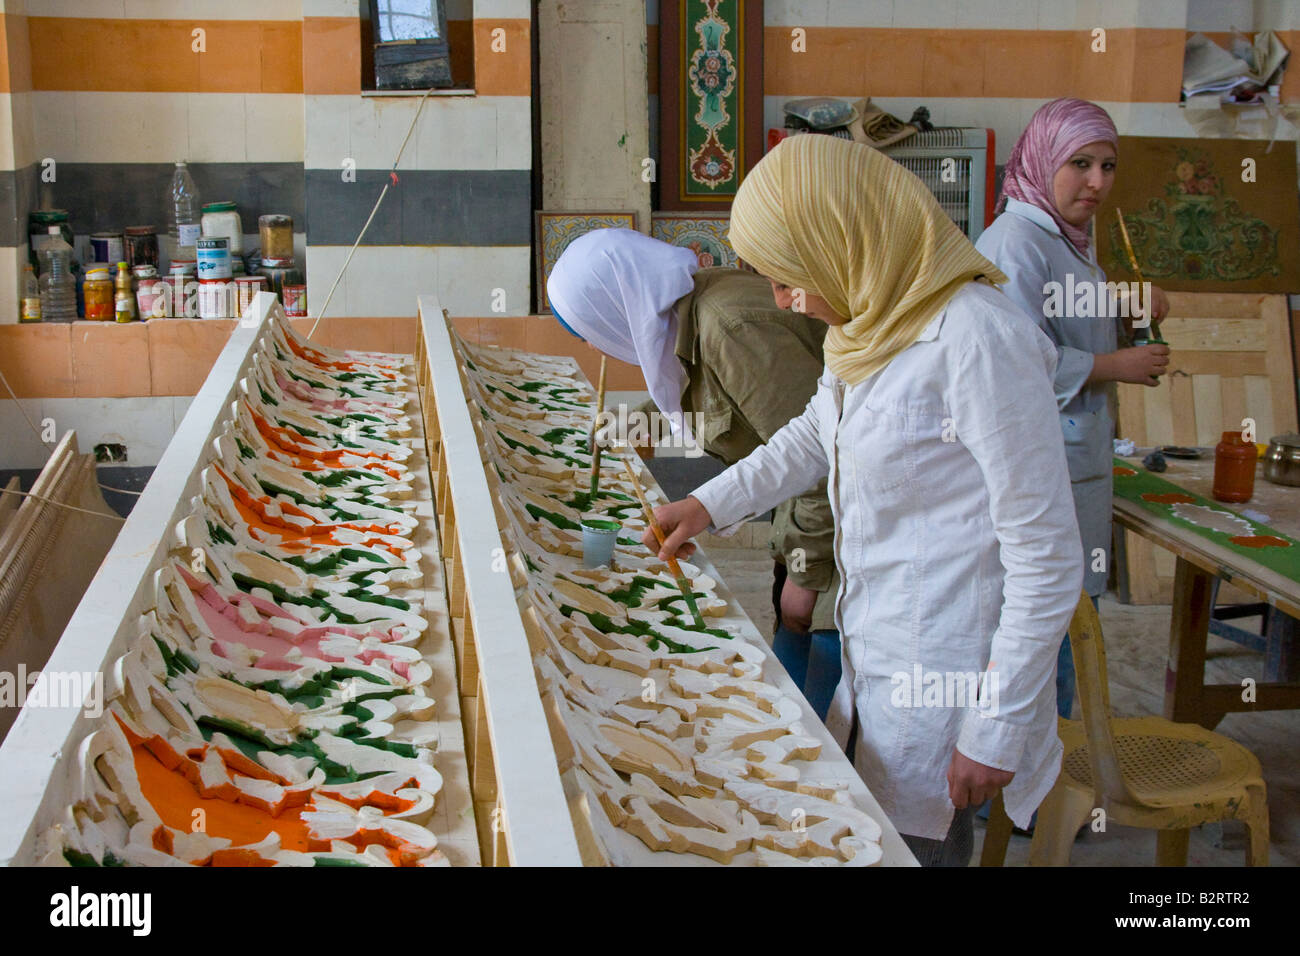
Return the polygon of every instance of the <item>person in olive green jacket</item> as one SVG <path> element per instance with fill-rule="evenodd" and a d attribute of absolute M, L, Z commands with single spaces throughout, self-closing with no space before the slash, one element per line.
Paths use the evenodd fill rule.
<path fill-rule="evenodd" d="M 823 369 L 822 345 L 827 329 L 824 323 L 776 307 L 769 282 L 754 273 L 728 268 L 698 268 L 697 254 L 626 229 L 601 229 L 576 238 L 561 255 L 548 278 L 547 295 L 557 319 L 567 329 L 609 356 L 641 366 L 653 403 L 684 439 L 729 465 L 744 458 L 805 409 Z M 776 508 L 769 546 L 774 558 L 773 600 L 778 615 L 772 650 L 823 720 L 840 676 L 839 636 L 834 624 L 834 607 L 839 583 L 834 560 L 834 527 L 824 481 Z"/>

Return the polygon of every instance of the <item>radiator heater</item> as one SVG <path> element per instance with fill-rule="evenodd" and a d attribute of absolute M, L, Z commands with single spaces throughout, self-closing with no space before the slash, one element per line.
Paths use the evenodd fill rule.
<path fill-rule="evenodd" d="M 993 129 L 942 127 L 917 133 L 895 146 L 886 147 L 881 151 L 919 177 L 933 193 L 945 212 L 973 242 L 991 222 L 996 198 L 994 135 Z"/>

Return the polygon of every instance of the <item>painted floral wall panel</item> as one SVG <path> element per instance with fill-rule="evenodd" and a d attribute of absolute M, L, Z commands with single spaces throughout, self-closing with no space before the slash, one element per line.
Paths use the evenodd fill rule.
<path fill-rule="evenodd" d="M 1300 292 L 1300 212 L 1295 145 L 1287 141 L 1276 142 L 1270 152 L 1266 141 L 1121 137 L 1115 186 L 1097 216 L 1099 262 L 1113 282 L 1136 279 L 1125 256 L 1114 209 L 1121 207 L 1144 278 L 1168 290 L 1195 292 Z"/>

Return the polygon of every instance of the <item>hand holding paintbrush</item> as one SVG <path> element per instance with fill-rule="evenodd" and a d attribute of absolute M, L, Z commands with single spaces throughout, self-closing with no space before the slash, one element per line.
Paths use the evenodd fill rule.
<path fill-rule="evenodd" d="M 640 482 L 628 459 L 622 459 L 625 469 L 646 516 L 649 529 L 660 548 L 665 546 L 666 536 L 645 496 Z M 704 623 L 696 602 L 689 582 L 683 573 L 673 553 L 665 555 L 661 550 L 660 556 L 668 565 L 698 627 L 704 628 Z M 645 540 L 648 548 L 654 549 L 649 540 Z M 708 524 L 706 512 L 706 520 L 700 531 Z"/>
<path fill-rule="evenodd" d="M 1153 290 L 1150 297 L 1141 303 L 1144 315 L 1148 317 L 1149 335 L 1134 336 L 1134 344 L 1166 344 L 1160 334 L 1159 323 L 1155 316 L 1154 294 L 1156 290 L 1145 280 L 1139 264 L 1128 232 L 1126 223 L 1121 209 L 1116 207 L 1116 215 L 1122 244 L 1131 267 L 1139 283 Z"/>

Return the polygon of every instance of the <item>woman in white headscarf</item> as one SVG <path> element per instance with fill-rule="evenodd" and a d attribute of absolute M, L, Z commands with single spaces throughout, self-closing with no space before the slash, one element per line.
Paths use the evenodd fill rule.
<path fill-rule="evenodd" d="M 699 268 L 696 254 L 627 229 L 603 229 L 584 234 L 566 248 L 553 269 L 546 288 L 553 311 L 562 325 L 607 355 L 640 366 L 654 405 L 688 439 L 728 465 L 745 457 L 805 408 L 823 368 L 822 345 L 827 327 L 814 319 L 775 307 L 768 283 L 753 273 L 729 268 Z M 837 588 L 833 554 L 833 523 L 823 481 L 777 507 L 770 546 L 774 559 L 774 606 L 779 617 L 772 649 L 823 719 L 840 675 L 838 633 L 834 628 L 834 599 Z"/>

